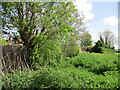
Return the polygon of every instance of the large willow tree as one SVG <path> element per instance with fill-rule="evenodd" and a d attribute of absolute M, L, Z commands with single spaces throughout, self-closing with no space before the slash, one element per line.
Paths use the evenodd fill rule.
<path fill-rule="evenodd" d="M 30 47 L 34 45 L 34 42 L 33 42 L 36 36 L 41 36 L 39 37 L 46 36 L 46 39 L 49 39 L 59 34 L 63 34 L 72 30 L 70 23 L 74 20 L 73 19 L 72 15 L 75 11 L 74 7 L 71 2 L 67 3 L 60 2 L 62 3 L 47 2 L 43 3 L 31 2 L 4 2 L 2 3 L 2 7 L 1 11 L 2 13 L 1 19 L 2 18 L 3 25 L 3 29 L 5 33 L 9 33 L 7 32 L 14 33 L 16 29 L 24 43 L 25 46 Z"/>
<path fill-rule="evenodd" d="M 75 7 L 72 2 L 2 2 L 2 8 L 1 10 L 2 16 L 1 16 L 3 24 L 3 33 L 8 35 L 9 34 L 14 37 L 19 35 L 23 42 L 23 44 L 28 50 L 35 47 L 38 47 L 42 49 L 39 55 L 43 55 L 43 51 L 44 52 L 47 46 L 48 47 L 50 47 L 46 45 L 48 44 L 55 46 L 58 45 L 58 41 L 64 41 L 64 40 L 66 36 L 67 35 L 71 33 L 72 34 L 77 31 L 78 33 L 80 29 L 81 31 L 80 27 L 82 24 L 82 19 L 77 13 L 76 15 L 77 9 L 76 11 Z M 50 44 L 51 41 L 54 44 Z M 43 57 L 46 58 L 47 55 Z M 36 56 L 39 54 L 37 53 L 35 54 L 37 54 Z M 51 49 L 54 50 L 54 48 Z M 38 52 L 40 50 L 39 48 Z M 44 47 L 45 49 L 43 49 Z M 46 43 L 47 41 L 47 44 Z"/>

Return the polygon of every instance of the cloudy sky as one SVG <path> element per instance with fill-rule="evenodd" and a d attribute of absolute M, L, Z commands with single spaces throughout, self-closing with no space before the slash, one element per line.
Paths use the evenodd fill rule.
<path fill-rule="evenodd" d="M 118 2 L 114 0 L 112 0 L 108 1 L 110 0 L 105 1 L 107 0 L 102 1 L 98 0 L 76 0 L 76 4 L 78 9 L 79 9 L 80 13 L 82 10 L 85 16 L 85 19 L 89 21 L 89 23 L 87 23 L 88 30 L 92 36 L 93 41 L 95 42 L 99 39 L 98 34 L 103 31 L 106 30 L 111 30 L 115 35 L 117 39 L 118 37 L 118 18 L 117 20 L 118 14 Z M 117 48 L 118 46 L 116 43 L 115 47 Z"/>

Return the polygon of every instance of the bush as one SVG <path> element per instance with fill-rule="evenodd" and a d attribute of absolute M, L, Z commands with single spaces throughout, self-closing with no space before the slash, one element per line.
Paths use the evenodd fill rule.
<path fill-rule="evenodd" d="M 117 55 L 113 54 L 92 54 L 84 53 L 80 53 L 79 55 L 71 59 L 70 62 L 72 64 L 76 67 L 79 67 L 80 66 L 86 69 L 88 69 L 88 70 L 97 74 L 103 74 L 103 72 L 108 71 L 114 70 L 118 70 L 117 65 L 118 59 Z"/>
<path fill-rule="evenodd" d="M 102 53 L 106 54 L 113 53 L 117 52 L 113 49 L 103 48 L 102 49 L 101 47 Z"/>
<path fill-rule="evenodd" d="M 62 55 L 66 57 L 72 57 L 76 56 L 79 52 L 80 50 L 79 49 L 79 45 L 75 42 L 77 41 L 75 37 L 74 36 L 69 36 L 67 41 L 66 39 L 66 42 L 63 43 L 62 46 Z"/>
<path fill-rule="evenodd" d="M 8 44 L 4 37 L 0 35 L 0 46 L 8 45 Z"/>
<path fill-rule="evenodd" d="M 98 53 L 115 53 L 116 51 L 115 52 L 114 47 L 107 45 L 106 45 L 100 40 L 98 40 L 93 48 L 93 52 Z"/>
<path fill-rule="evenodd" d="M 32 52 L 31 58 L 32 62 L 32 68 L 36 69 L 40 67 L 41 66 L 49 66 L 47 65 L 53 66 L 57 65 L 57 64 L 59 61 L 61 57 L 61 52 L 62 54 L 61 49 L 57 40 L 53 40 L 55 41 L 47 41 L 43 44 L 45 45 L 42 45 L 38 43 L 34 48 Z"/>
<path fill-rule="evenodd" d="M 100 47 L 104 47 L 104 43 L 102 41 L 98 40 L 93 48 L 93 52 L 98 53 L 102 53 L 102 48 Z"/>
<path fill-rule="evenodd" d="M 72 67 L 61 68 L 63 67 L 56 68 L 52 68 L 50 67 L 47 69 L 37 71 L 15 72 L 14 74 L 10 74 L 6 76 L 7 77 L 3 79 L 4 83 L 3 85 L 3 89 L 7 89 L 12 88 L 15 90 L 27 88 L 31 89 L 40 88 L 117 88 L 118 86 L 118 76 L 113 74 L 110 74 L 105 76 L 101 75 L 97 75 L 91 72 L 86 71 L 88 70 L 82 69 L 80 66 L 78 69 L 74 67 L 70 68 Z"/>
<path fill-rule="evenodd" d="M 117 67 L 118 59 L 116 54 L 102 54 L 90 53 L 92 54 L 84 53 L 79 53 L 78 55 L 72 58 L 68 57 L 64 57 L 60 60 L 59 64 L 53 67 L 49 66 L 49 65 L 45 68 L 46 67 L 41 67 L 40 70 L 33 71 L 29 70 L 23 71 L 17 71 L 12 74 L 9 74 L 4 77 L 3 76 L 2 82 L 3 80 L 3 89 L 8 89 L 12 88 L 15 90 L 27 88 L 31 89 L 40 88 L 119 88 L 118 81 L 118 69 Z"/>

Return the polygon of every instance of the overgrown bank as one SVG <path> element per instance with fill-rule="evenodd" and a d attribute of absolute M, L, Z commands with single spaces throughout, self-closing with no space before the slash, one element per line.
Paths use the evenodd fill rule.
<path fill-rule="evenodd" d="M 81 53 L 76 56 L 72 58 L 67 58 L 69 57 L 62 58 L 59 64 L 57 64 L 54 66 L 40 67 L 39 70 L 32 70 L 16 71 L 15 73 L 6 75 L 2 80 L 3 80 L 3 88 L 6 89 L 12 88 L 15 89 L 34 88 L 118 88 L 118 68 L 119 70 L 117 62 L 118 64 L 117 58 L 118 56 L 114 54 L 93 54 Z"/>

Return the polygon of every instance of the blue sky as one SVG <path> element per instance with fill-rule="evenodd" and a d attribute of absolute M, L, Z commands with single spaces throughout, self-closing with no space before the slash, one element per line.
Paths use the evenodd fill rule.
<path fill-rule="evenodd" d="M 109 0 L 101 2 L 102 1 L 92 0 L 94 1 L 90 0 L 92 1 L 88 0 L 76 0 L 77 4 L 76 4 L 79 11 L 83 11 L 84 13 L 84 15 L 89 22 L 87 26 L 88 27 L 87 31 L 88 30 L 92 36 L 93 41 L 94 41 L 93 43 L 97 41 L 99 38 L 98 36 L 100 32 L 103 32 L 105 30 L 109 30 L 113 32 L 117 39 L 118 37 L 118 18 L 117 20 L 118 14 L 118 2 L 113 2 L 114 0 L 110 2 L 109 1 Z M 115 46 L 117 49 L 118 45 L 118 44 L 116 44 Z"/>
<path fill-rule="evenodd" d="M 117 23 L 115 24 L 114 20 L 108 20 L 112 18 L 109 17 L 113 17 L 116 18 L 117 21 L 118 13 L 118 3 L 116 2 L 92 2 L 92 9 L 91 13 L 95 14 L 94 15 L 93 19 L 91 20 L 88 27 L 88 31 L 90 32 L 92 36 L 94 41 L 97 41 L 99 39 L 98 34 L 98 33 L 108 29 L 109 30 L 111 30 L 115 35 L 117 39 L 118 37 L 118 27 Z M 116 49 L 118 47 L 117 44 L 115 45 Z M 105 22 L 105 21 L 106 17 L 108 21 Z M 114 25 L 111 25 L 112 22 Z"/>
<path fill-rule="evenodd" d="M 89 29 L 90 28 L 108 28 L 110 27 L 105 26 L 102 21 L 104 18 L 112 16 L 116 16 L 117 18 L 118 9 L 117 11 L 118 7 L 117 9 L 117 3 L 115 2 L 92 2 L 92 9 L 93 7 L 92 12 L 94 15 L 93 20 L 90 21 Z M 112 27 L 116 28 L 116 26 L 111 26 L 110 29 Z"/>

